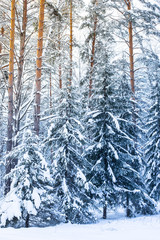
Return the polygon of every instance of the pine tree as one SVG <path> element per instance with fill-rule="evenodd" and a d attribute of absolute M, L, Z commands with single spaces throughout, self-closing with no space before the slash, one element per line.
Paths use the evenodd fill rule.
<path fill-rule="evenodd" d="M 56 218 L 54 218 L 54 209 L 52 209 L 55 201 L 53 200 L 52 189 L 53 182 L 51 178 L 49 170 L 46 162 L 40 150 L 42 147 L 39 140 L 37 136 L 32 134 L 31 130 L 26 130 L 23 141 L 19 146 L 15 147 L 11 154 L 13 158 L 17 157 L 18 161 L 16 166 L 10 173 L 7 177 L 11 177 L 11 189 L 2 201 L 0 213 L 1 217 L 1 222 L 2 226 L 26 227 L 38 225 L 42 226 L 46 225 L 48 221 L 53 223 L 53 221 L 57 222 Z"/>
<path fill-rule="evenodd" d="M 57 115 L 52 119 L 47 142 L 52 146 L 53 152 L 53 179 L 55 179 L 55 183 L 54 187 L 56 196 L 59 200 L 60 206 L 59 208 L 61 213 L 64 217 L 63 221 L 67 222 L 69 221 L 73 223 L 85 223 L 89 222 L 94 221 L 94 217 L 91 212 L 92 206 L 88 188 L 86 184 L 85 169 L 85 159 L 82 158 L 84 143 L 83 128 L 84 128 L 80 120 L 79 103 L 79 96 L 77 96 L 77 90 L 72 87 L 69 92 L 64 89 L 63 93 L 63 97 L 61 100 L 60 106 L 56 107 L 56 111 Z"/>
<path fill-rule="evenodd" d="M 152 53 L 152 63 L 151 61 L 149 67 L 152 72 L 152 78 L 150 79 L 151 83 L 151 100 L 150 107 L 148 111 L 147 122 L 146 126 L 148 139 L 145 149 L 145 153 L 147 160 L 146 182 L 147 184 L 150 196 L 156 200 L 157 201 L 159 201 L 160 197 L 160 165 L 159 142 L 160 120 L 160 97 L 159 92 L 160 88 L 159 81 L 159 57 L 154 53 Z"/>

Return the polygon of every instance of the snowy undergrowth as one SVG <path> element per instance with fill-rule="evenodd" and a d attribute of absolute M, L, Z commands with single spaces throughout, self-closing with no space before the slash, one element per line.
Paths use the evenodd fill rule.
<path fill-rule="evenodd" d="M 0 229 L 0 235 L 1 239 L 6 240 L 38 240 L 45 240 L 43 239 L 52 240 L 74 240 L 72 239 L 81 240 L 107 240 L 105 239 L 116 240 L 159 240 L 160 234 L 160 215 L 150 216 L 144 217 L 140 217 L 129 219 L 122 217 L 121 212 L 117 215 L 111 214 L 108 220 L 100 220 L 98 223 L 94 224 L 79 225 L 75 224 L 63 224 L 57 225 L 53 227 L 41 228 L 34 228 L 24 229 L 26 228 L 16 229 L 10 228 L 4 229 Z"/>

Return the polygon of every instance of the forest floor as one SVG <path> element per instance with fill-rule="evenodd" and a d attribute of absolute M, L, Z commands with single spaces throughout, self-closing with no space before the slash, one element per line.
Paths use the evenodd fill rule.
<path fill-rule="evenodd" d="M 62 224 L 51 227 L 41 228 L 32 228 L 24 229 L 26 228 L 17 229 L 9 228 L 5 229 L 5 228 L 0 229 L 0 240 L 160 240 L 160 215 L 150 216 L 143 216 L 129 219 L 124 217 L 124 214 L 118 212 L 116 213 L 109 214 L 108 219 L 104 220 L 100 219 L 96 224 L 76 225 L 77 224 Z"/>

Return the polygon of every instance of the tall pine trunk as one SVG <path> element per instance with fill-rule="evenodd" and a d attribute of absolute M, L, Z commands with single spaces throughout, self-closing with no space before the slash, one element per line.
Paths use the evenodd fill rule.
<path fill-rule="evenodd" d="M 34 115 L 34 129 L 36 134 L 39 135 L 40 123 L 40 110 L 41 92 L 41 75 L 42 59 L 43 41 L 43 36 L 44 18 L 44 10 L 45 0 L 40 0 L 39 20 L 38 31 L 37 51 L 36 69 L 36 77 L 35 84 L 36 82 L 35 91 L 35 98 Z"/>
<path fill-rule="evenodd" d="M 93 96 L 92 95 L 92 86 L 93 82 L 92 84 L 93 71 L 94 63 L 95 51 L 96 35 L 97 25 L 97 21 L 98 21 L 96 12 L 95 10 L 94 17 L 94 24 L 93 31 L 92 46 L 91 55 L 90 64 L 90 68 L 89 83 L 89 97 Z M 98 4 L 97 0 L 95 0 L 94 4 L 95 4 L 96 7 Z"/>
<path fill-rule="evenodd" d="M 8 89 L 8 117 L 7 136 L 7 151 L 8 153 L 11 152 L 13 143 L 12 141 L 13 133 L 13 90 L 14 72 L 14 48 L 15 30 L 15 0 L 12 0 L 11 5 L 11 20 L 10 39 L 10 43 L 9 62 L 9 70 Z M 6 174 L 7 174 L 11 171 L 12 165 L 12 160 L 9 156 L 6 161 Z M 7 194 L 10 190 L 10 185 L 11 183 L 10 178 L 7 178 L 5 184 L 5 194 Z"/>
<path fill-rule="evenodd" d="M 58 16 L 58 43 L 59 57 L 59 88 L 62 89 L 62 70 L 61 55 L 61 18 L 62 17 Z"/>
<path fill-rule="evenodd" d="M 134 61 L 133 44 L 133 29 L 132 22 L 130 19 L 128 25 L 129 42 L 129 53 L 130 69 L 130 80 L 132 95 L 133 106 L 132 117 L 133 122 L 136 126 L 135 108 L 135 85 L 134 68 Z M 131 1 L 129 0 L 124 0 L 127 6 L 128 11 L 131 11 Z"/>
<path fill-rule="evenodd" d="M 133 31 L 132 22 L 129 18 L 128 28 L 129 40 L 129 53 L 130 69 L 130 81 L 132 96 L 132 103 L 133 107 L 132 112 L 132 121 L 135 126 L 136 126 L 135 108 L 135 86 L 134 69 L 134 61 L 133 44 Z M 129 217 L 131 213 L 129 207 L 129 193 L 126 193 L 126 216 Z M 124 0 L 127 6 L 128 11 L 131 11 L 131 1 L 129 0 Z M 136 140 L 135 142 L 135 149 L 136 147 Z"/>
<path fill-rule="evenodd" d="M 131 88 L 133 96 L 134 96 L 135 92 L 135 86 L 134 71 L 134 64 L 133 49 L 133 33 L 132 22 L 133 21 L 129 20 L 128 30 L 129 34 L 129 48 L 130 64 L 130 78 Z M 127 7 L 130 12 L 131 9 L 131 4 L 130 0 L 127 0 Z"/>
<path fill-rule="evenodd" d="M 16 88 L 16 92 L 15 103 L 16 101 L 15 108 L 15 134 L 16 136 L 19 131 L 20 127 L 20 116 L 21 98 L 22 80 L 23 71 L 24 61 L 24 56 L 25 46 L 26 36 L 27 18 L 27 0 L 23 0 L 23 11 L 22 28 L 20 34 L 20 52 L 18 64 L 18 78 Z M 17 142 L 14 144 L 17 145 Z"/>
<path fill-rule="evenodd" d="M 72 10 L 72 0 L 70 0 L 70 39 L 69 43 L 70 53 L 70 65 L 69 69 L 70 67 L 69 78 L 68 88 L 70 89 L 72 82 L 73 65 L 73 61 L 72 57 L 73 53 L 73 25 Z"/>

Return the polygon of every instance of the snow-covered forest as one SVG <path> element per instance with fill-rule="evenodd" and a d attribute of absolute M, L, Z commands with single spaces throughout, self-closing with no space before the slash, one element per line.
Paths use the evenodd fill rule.
<path fill-rule="evenodd" d="M 144 215 L 152 215 L 160 213 L 160 9 L 159 0 L 20 0 L 0 0 L 0 130 L 1 134 L 0 143 L 0 227 L 37 227 L 52 226 L 61 223 L 88 224 L 96 222 L 98 218 L 107 219 L 109 212 L 124 209 L 126 217 L 136 217 Z"/>

